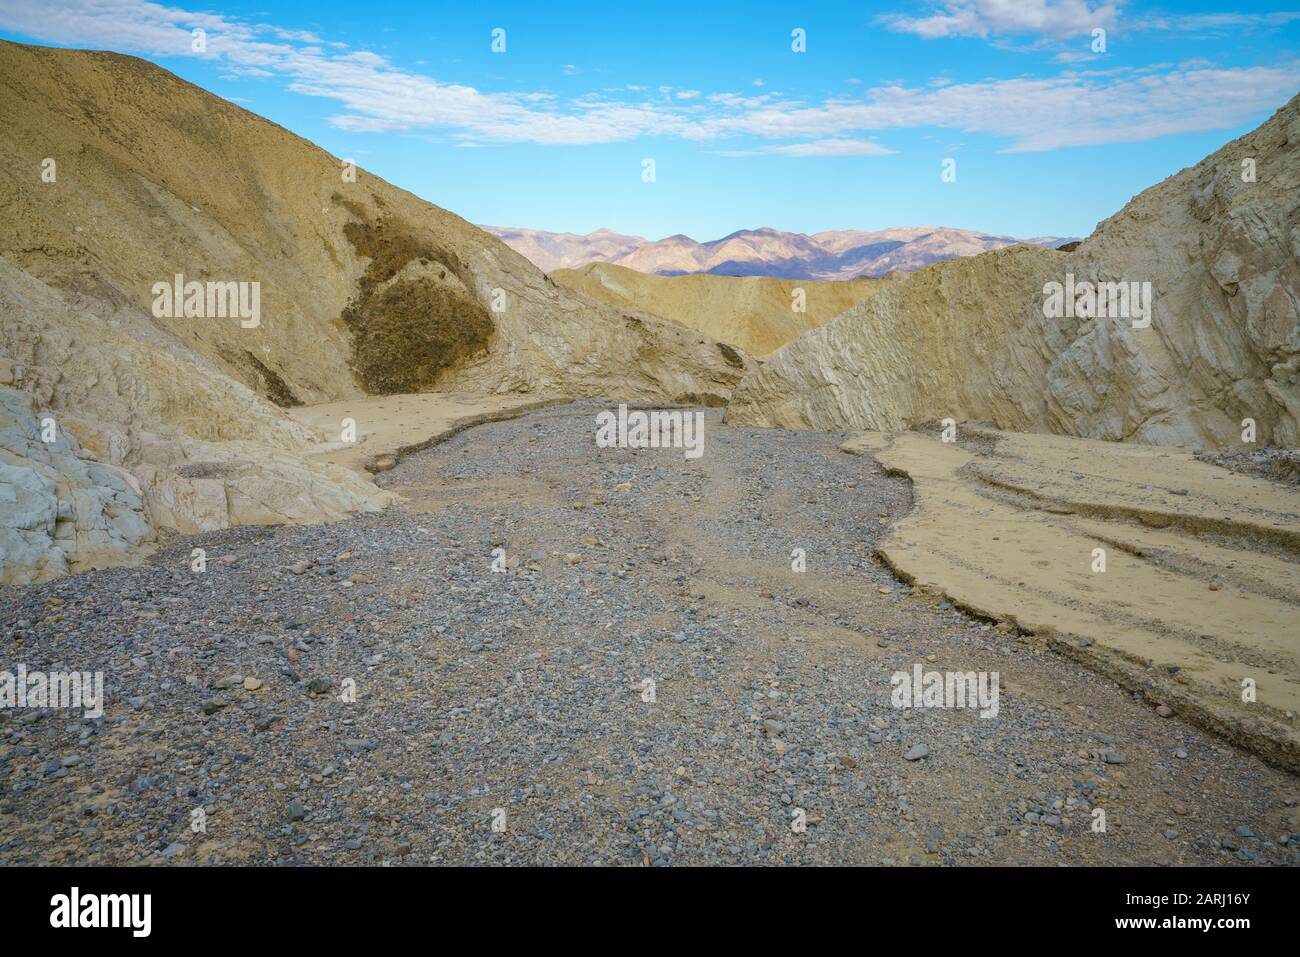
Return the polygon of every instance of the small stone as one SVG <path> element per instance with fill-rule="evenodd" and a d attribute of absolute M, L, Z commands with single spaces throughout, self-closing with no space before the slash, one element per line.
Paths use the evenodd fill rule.
<path fill-rule="evenodd" d="M 1114 765 L 1122 765 L 1127 764 L 1127 758 L 1122 754 L 1116 751 L 1110 750 L 1104 750 L 1101 756 L 1104 763 Z"/>
<path fill-rule="evenodd" d="M 1155 711 L 1158 716 L 1168 718 L 1174 713 L 1171 708 L 1164 704 L 1161 704 L 1156 707 Z"/>
<path fill-rule="evenodd" d="M 306 815 L 306 810 L 298 799 L 295 798 L 290 802 L 288 810 L 288 816 L 290 821 L 300 821 L 304 819 Z"/>
<path fill-rule="evenodd" d="M 246 676 L 243 681 L 243 689 L 250 692 L 256 691 L 263 687 L 263 682 L 255 677 L 251 676 Z"/>

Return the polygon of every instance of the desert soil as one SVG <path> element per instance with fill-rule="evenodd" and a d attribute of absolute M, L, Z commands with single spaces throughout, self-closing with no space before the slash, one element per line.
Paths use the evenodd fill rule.
<path fill-rule="evenodd" d="M 863 433 L 844 445 L 845 451 L 872 450 L 878 463 L 913 480 L 914 508 L 881 543 L 878 554 L 905 580 L 995 620 L 1010 621 L 1124 685 L 1292 771 L 1300 771 L 1300 614 L 1300 485 L 1254 477 L 1198 459 L 1189 449 L 1017 433 L 963 425 L 952 443 L 942 443 L 937 429 L 897 434 Z"/>
<path fill-rule="evenodd" d="M 884 473 L 872 456 L 841 453 L 847 435 L 732 428 L 708 410 L 703 458 L 687 461 L 679 450 L 596 449 L 594 403 L 577 403 L 480 426 L 407 458 L 376 481 L 405 497 L 401 505 L 329 526 L 238 529 L 172 539 L 144 566 L 112 568 L 0 593 L 1 668 L 103 670 L 109 698 L 103 717 L 0 710 L 0 863 L 499 863 L 662 865 L 722 863 L 1010 864 L 1300 863 L 1296 778 L 1138 698 L 1073 660 L 904 585 L 873 555 L 881 539 L 912 507 L 912 484 Z M 999 672 L 1000 712 L 990 719 L 964 709 L 893 709 L 889 676 L 919 663 L 928 669 Z M 206 549 L 207 571 L 190 570 L 193 548 Z M 807 571 L 791 570 L 792 549 L 806 550 Z M 492 572 L 493 549 L 504 549 L 506 571 Z M 1106 832 L 1093 831 L 1093 808 L 1105 810 Z M 807 831 L 792 829 L 796 808 L 806 813 Z M 202 807 L 206 831 L 191 828 Z"/>

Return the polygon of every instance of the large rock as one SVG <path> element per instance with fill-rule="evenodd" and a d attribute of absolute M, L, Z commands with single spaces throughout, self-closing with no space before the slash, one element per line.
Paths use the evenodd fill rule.
<path fill-rule="evenodd" d="M 37 416 L 31 395 L 8 388 L 0 388 L 0 582 L 25 584 L 44 580 L 68 572 L 125 562 L 153 538 L 139 489 L 127 472 L 85 458 L 74 439 L 50 416 Z"/>
<path fill-rule="evenodd" d="M 1300 445 L 1300 96 L 1258 129 L 1138 196 L 1070 254 L 1020 246 L 933 266 L 912 275 L 781 350 L 740 384 L 728 409 L 729 422 L 818 429 L 896 429 L 939 418 L 990 420 L 1000 427 L 1108 439 L 1217 448 L 1240 442 L 1244 419 L 1254 419 L 1259 444 Z M 1130 319 L 1049 318 L 1044 316 L 1045 285 L 1071 276 L 1078 282 L 1150 282 L 1153 306 L 1150 327 L 1136 329 Z M 1242 177 L 1245 160 L 1253 162 L 1254 181 Z"/>

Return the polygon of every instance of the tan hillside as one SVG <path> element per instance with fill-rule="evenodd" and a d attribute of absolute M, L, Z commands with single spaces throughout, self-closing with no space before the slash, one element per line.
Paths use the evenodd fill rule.
<path fill-rule="evenodd" d="M 748 363 L 737 350 L 655 317 L 612 308 L 557 286 L 508 246 L 454 215 L 358 170 L 350 183 L 337 159 L 289 132 L 142 60 L 117 54 L 35 47 L 0 41 L 0 96 L 7 106 L 0 136 L 0 389 L 28 393 L 35 421 L 55 417 L 69 449 L 45 465 L 27 453 L 31 429 L 20 396 L 5 396 L 7 430 L 0 445 L 11 495 L 0 502 L 6 527 L 0 546 L 0 580 L 26 580 L 81 566 L 94 509 L 75 505 L 86 477 L 66 457 L 89 456 L 131 475 L 149 529 L 190 531 L 246 523 L 318 521 L 384 505 L 393 498 L 354 473 L 310 456 L 327 437 L 287 417 L 282 408 L 384 394 L 442 390 L 723 402 Z M 158 283 L 170 286 L 179 273 L 185 282 L 242 284 L 247 307 L 258 282 L 258 315 L 205 314 L 228 301 L 200 287 L 197 315 L 184 316 L 185 295 L 174 312 L 157 317 Z M 110 526 L 95 563 L 128 557 L 147 535 Z"/>
<path fill-rule="evenodd" d="M 1000 427 L 1106 439 L 1215 448 L 1240 442 L 1243 419 L 1255 420 L 1258 442 L 1294 446 L 1300 439 L 1300 102 L 1296 98 L 1258 129 L 1138 196 L 1070 254 L 1022 246 L 934 265 L 890 285 L 886 290 L 775 354 L 740 385 L 727 413 L 737 423 L 820 429 L 894 429 L 941 418 L 990 420 Z M 1079 282 L 1151 282 L 1151 327 L 1135 329 L 1129 319 L 1044 318 L 1045 283 L 1065 283 L 1070 274 Z M 1244 159 L 1255 161 L 1256 181 L 1242 181 Z"/>
<path fill-rule="evenodd" d="M 823 282 L 709 275 L 657 276 L 606 263 L 594 263 L 575 270 L 557 270 L 550 275 L 556 283 L 624 309 L 642 309 L 657 316 L 674 321 L 757 356 L 765 356 L 869 297 L 881 286 L 880 281 L 864 279 L 847 282 Z M 795 290 L 802 289 L 805 311 L 794 312 Z"/>
<path fill-rule="evenodd" d="M 324 401 L 354 394 L 470 388 L 598 394 L 606 390 L 646 398 L 729 390 L 736 369 L 728 358 L 663 323 L 617 321 L 614 312 L 557 289 L 521 256 L 463 219 L 358 170 L 355 183 L 345 181 L 339 161 L 311 144 L 142 60 L 114 54 L 2 44 L 0 48 L 0 86 L 11 109 L 0 142 L 0 188 L 6 197 L 2 254 L 50 286 L 131 322 L 164 329 L 260 394 L 283 404 Z M 248 330 L 233 322 L 152 319 L 153 285 L 178 273 L 189 279 L 261 281 L 261 326 Z M 41 162 L 48 157 L 57 161 L 57 183 L 41 182 Z M 599 354 L 593 352 L 596 330 L 601 331 Z"/>

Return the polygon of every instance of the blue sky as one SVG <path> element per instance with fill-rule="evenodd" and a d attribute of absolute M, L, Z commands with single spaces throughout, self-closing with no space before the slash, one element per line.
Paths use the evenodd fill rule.
<path fill-rule="evenodd" d="M 758 225 L 803 232 L 930 224 L 1016 235 L 1085 235 L 1137 193 L 1257 125 L 1300 90 L 1300 4 L 1123 0 L 897 0 L 875 3 L 527 3 L 179 1 L 165 5 L 126 0 L 0 0 L 0 37 L 139 54 L 474 222 L 586 233 L 601 226 L 654 239 L 680 232 L 702 241 Z M 942 162 L 956 159 L 956 182 L 941 182 Z M 505 30 L 505 52 L 491 50 L 495 29 Z M 806 52 L 792 50 L 794 29 L 805 32 Z M 646 158 L 655 160 L 655 182 L 641 179 Z M 205 49 L 193 51 L 192 30 L 205 30 Z M 1094 51 L 1096 28 L 1105 31 L 1105 51 Z"/>

